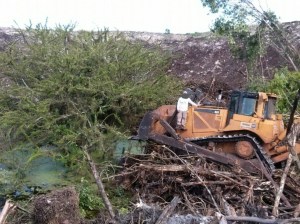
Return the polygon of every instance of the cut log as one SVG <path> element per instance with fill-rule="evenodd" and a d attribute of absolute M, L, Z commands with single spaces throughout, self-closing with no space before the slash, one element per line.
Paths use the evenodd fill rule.
<path fill-rule="evenodd" d="M 177 205 L 180 201 L 179 197 L 177 196 L 175 196 L 170 203 L 164 210 L 160 216 L 159 217 L 155 224 L 164 224 L 172 214 Z"/>
<path fill-rule="evenodd" d="M 0 224 L 4 224 L 7 217 L 11 211 L 15 209 L 16 206 L 9 200 L 6 200 L 4 207 L 0 215 Z"/>

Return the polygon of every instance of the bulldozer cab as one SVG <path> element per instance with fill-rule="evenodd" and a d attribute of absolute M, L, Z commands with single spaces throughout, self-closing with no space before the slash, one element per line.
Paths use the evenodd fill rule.
<path fill-rule="evenodd" d="M 256 93 L 242 92 L 238 91 L 234 91 L 231 95 L 229 106 L 228 111 L 229 109 L 229 114 L 228 118 L 231 119 L 232 119 L 234 114 L 238 114 L 242 115 L 251 116 L 256 112 L 256 107 L 258 96 L 258 94 Z"/>
<path fill-rule="evenodd" d="M 231 118 L 232 119 L 234 114 L 237 114 L 247 116 L 253 116 L 265 119 L 271 119 L 269 120 L 275 119 L 275 112 L 277 96 L 273 94 L 268 94 L 260 92 L 256 93 L 251 92 L 233 91 L 230 98 L 228 109 L 228 115 L 227 124 Z"/>

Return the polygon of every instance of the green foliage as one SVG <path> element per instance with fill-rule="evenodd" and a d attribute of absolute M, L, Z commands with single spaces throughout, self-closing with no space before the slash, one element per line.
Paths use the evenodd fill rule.
<path fill-rule="evenodd" d="M 87 218 L 93 217 L 98 210 L 105 207 L 100 197 L 96 195 L 95 189 L 92 189 L 91 184 L 91 183 L 86 180 L 83 178 L 82 177 L 80 186 L 78 186 L 79 196 L 79 205 L 82 215 Z"/>
<path fill-rule="evenodd" d="M 272 42 L 279 46 L 283 47 L 284 37 L 278 26 L 279 22 L 276 16 L 273 12 L 256 8 L 252 0 L 240 0 L 236 1 L 228 0 L 202 0 L 203 5 L 209 8 L 212 13 L 218 13 L 219 17 L 215 21 L 211 30 L 215 33 L 227 37 L 232 53 L 238 58 L 243 60 L 247 63 L 248 71 L 250 76 L 257 76 L 260 71 L 256 69 L 259 58 L 265 54 L 265 48 L 266 42 Z M 284 47 L 280 53 L 286 52 L 288 48 Z"/>
<path fill-rule="evenodd" d="M 290 72 L 286 69 L 282 69 L 282 70 L 276 72 L 274 79 L 267 81 L 259 79 L 254 79 L 249 85 L 249 89 L 251 90 L 268 92 L 272 93 L 276 93 L 279 97 L 277 104 L 277 108 L 279 113 L 289 114 L 294 99 L 300 86 L 300 72 Z M 298 110 L 297 109 L 299 115 L 299 108 Z"/>
<path fill-rule="evenodd" d="M 279 110 L 283 113 L 290 113 L 294 99 L 300 86 L 299 79 L 300 81 L 300 72 L 289 72 L 285 70 L 279 72 L 277 72 L 273 80 L 271 80 L 268 86 L 268 90 L 277 94 L 281 97 L 280 98 L 277 105 Z M 299 114 L 299 110 L 298 108 L 298 112 Z"/>
<path fill-rule="evenodd" d="M 263 79 L 265 78 L 259 77 L 250 77 L 250 78 L 247 84 L 247 88 L 249 91 L 253 91 L 257 92 L 260 91 L 267 92 L 267 86 L 269 82 L 270 81 Z"/>
<path fill-rule="evenodd" d="M 23 39 L 23 44 L 11 43 L 0 55 L 0 66 L 2 74 L 14 83 L 9 87 L 0 89 L 0 130 L 10 142 L 18 143 L 24 141 L 37 145 L 51 144 L 59 147 L 65 155 L 70 155 L 80 148 L 105 150 L 107 138 L 116 138 L 124 132 L 135 128 L 145 112 L 167 102 L 180 85 L 172 78 L 165 73 L 169 62 L 169 56 L 158 49 L 148 49 L 139 43 L 132 43 L 128 41 L 120 34 L 111 34 L 106 30 L 102 32 L 73 32 L 73 26 L 60 26 L 55 29 L 48 29 L 46 25 L 39 25 L 34 28 L 30 27 L 25 31 L 20 30 L 20 35 Z M 76 157 L 83 158 L 80 153 Z M 71 164 L 77 159 L 72 158 Z"/>
<path fill-rule="evenodd" d="M 210 9 L 212 13 L 217 13 L 219 12 L 221 8 L 223 8 L 228 4 L 229 0 L 202 0 L 203 6 L 208 7 L 210 8 L 208 9 Z"/>
<path fill-rule="evenodd" d="M 132 196 L 129 192 L 124 190 L 121 186 L 117 186 L 111 189 L 110 190 L 111 200 L 113 205 L 117 208 L 120 214 L 127 214 L 129 211 L 130 204 L 132 197 Z"/>
<path fill-rule="evenodd" d="M 0 185 L 1 193 L 0 195 L 3 196 L 12 192 L 16 189 L 15 188 L 11 186 L 14 186 L 16 173 L 15 172 L 3 169 L 0 169 Z"/>
<path fill-rule="evenodd" d="M 80 183 L 77 187 L 79 194 L 79 204 L 81 212 L 84 217 L 89 218 L 93 217 L 99 210 L 104 208 L 104 204 L 102 200 L 98 195 L 97 193 L 98 191 L 96 185 L 89 181 L 83 178 L 82 178 Z M 106 189 L 106 191 L 110 198 L 110 200 L 115 208 L 122 214 L 124 214 L 128 213 L 130 204 L 130 199 L 133 197 L 121 187 L 119 186 L 111 186 Z"/>

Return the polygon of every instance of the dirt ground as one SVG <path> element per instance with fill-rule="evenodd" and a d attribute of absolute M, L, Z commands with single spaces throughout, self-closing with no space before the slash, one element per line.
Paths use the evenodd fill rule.
<path fill-rule="evenodd" d="M 137 40 L 141 40 L 150 45 L 159 45 L 166 51 L 170 52 L 174 57 L 169 69 L 169 74 L 177 76 L 185 82 L 188 87 L 201 87 L 205 93 L 212 84 L 212 90 L 219 89 L 228 90 L 245 88 L 247 82 L 252 75 L 268 80 L 273 77 L 276 70 L 285 67 L 292 69 L 290 65 L 278 52 L 274 46 L 270 45 L 265 49 L 266 54 L 262 57 L 257 59 L 256 66 L 249 72 L 249 61 L 235 57 L 231 52 L 228 43 L 226 39 L 215 35 L 211 33 L 189 34 L 169 34 L 147 33 L 127 32 L 128 39 Z M 299 52 L 300 48 L 300 41 L 299 37 L 300 27 L 300 21 L 281 24 L 290 42 Z"/>

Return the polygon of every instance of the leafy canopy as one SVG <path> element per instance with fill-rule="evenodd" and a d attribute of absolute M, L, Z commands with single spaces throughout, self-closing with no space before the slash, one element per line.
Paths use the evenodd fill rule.
<path fill-rule="evenodd" d="M 271 11 L 265 10 L 261 7 L 256 6 L 254 0 L 201 0 L 204 6 L 209 8 L 212 13 L 218 13 L 218 17 L 212 27 L 212 31 L 220 35 L 227 37 L 233 54 L 240 59 L 245 61 L 247 65 L 247 71 L 250 78 L 248 85 L 257 91 L 273 92 L 278 94 L 280 98 L 278 104 L 279 111 L 283 113 L 288 113 L 291 107 L 292 101 L 299 87 L 299 72 L 300 57 L 299 52 L 287 36 L 287 35 L 280 25 L 276 15 Z M 264 66 L 261 60 L 267 50 L 267 47 L 270 47 L 278 53 L 287 64 L 291 70 L 296 72 L 290 72 L 283 70 L 278 71 L 273 80 L 269 82 L 264 79 L 265 75 Z"/>
<path fill-rule="evenodd" d="M 295 97 L 300 87 L 300 72 L 291 72 L 286 69 L 283 69 L 276 72 L 274 77 L 273 79 L 269 81 L 265 81 L 260 79 L 254 79 L 250 82 L 248 87 L 250 90 L 261 91 L 267 92 L 276 93 L 279 97 L 277 105 L 277 108 L 280 113 L 289 114 Z M 299 111 L 300 106 L 298 104 L 298 108 L 296 112 L 298 116 L 299 114 L 300 116 Z"/>
<path fill-rule="evenodd" d="M 280 26 L 277 17 L 274 12 L 256 6 L 253 0 L 201 0 L 203 5 L 209 8 L 212 13 L 217 13 L 218 17 L 213 24 L 212 31 L 223 36 L 227 36 L 233 53 L 239 58 L 245 60 L 248 65 L 248 70 L 254 74 L 260 71 L 255 69 L 259 61 L 260 56 L 264 55 L 265 51 L 266 45 L 270 45 L 293 67 L 295 71 L 298 71 L 298 66 L 300 59 L 299 54 L 293 45 L 287 38 L 285 33 Z"/>
<path fill-rule="evenodd" d="M 158 49 L 148 49 L 138 42 L 133 43 L 128 41 L 120 34 L 112 34 L 106 30 L 97 32 L 73 32 L 74 26 L 59 26 L 54 29 L 48 29 L 46 25 L 38 24 L 35 28 L 29 27 L 24 31 L 20 30 L 21 42 L 10 43 L 4 51 L 0 53 L 0 66 L 2 75 L 10 81 L 10 86 L 1 88 L 0 99 L 0 129 L 7 141 L 16 143 L 26 141 L 38 145 L 51 143 L 58 146 L 67 153 L 78 148 L 90 149 L 97 148 L 104 150 L 105 137 L 110 136 L 116 136 L 134 129 L 145 112 L 167 102 L 180 85 L 175 79 L 165 74 L 170 57 Z"/>

